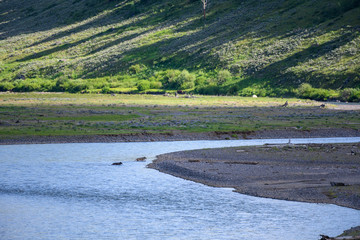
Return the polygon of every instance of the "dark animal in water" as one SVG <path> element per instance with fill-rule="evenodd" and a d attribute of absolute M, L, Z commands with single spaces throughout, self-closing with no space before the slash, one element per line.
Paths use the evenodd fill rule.
<path fill-rule="evenodd" d="M 114 162 L 116 163 L 112 163 L 112 165 L 122 165 L 124 163 L 120 162 Z"/>

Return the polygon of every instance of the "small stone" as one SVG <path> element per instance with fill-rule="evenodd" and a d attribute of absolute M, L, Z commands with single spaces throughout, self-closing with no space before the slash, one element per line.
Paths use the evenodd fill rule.
<path fill-rule="evenodd" d="M 339 182 L 330 182 L 330 185 L 333 186 L 346 186 L 345 183 Z"/>
<path fill-rule="evenodd" d="M 140 157 L 142 158 L 137 158 L 136 161 L 145 161 L 146 159 L 146 157 Z"/>

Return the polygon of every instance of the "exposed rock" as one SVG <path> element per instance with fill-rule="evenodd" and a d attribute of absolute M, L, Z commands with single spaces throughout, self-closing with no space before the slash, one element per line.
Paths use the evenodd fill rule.
<path fill-rule="evenodd" d="M 339 182 L 330 182 L 330 185 L 333 186 L 346 186 L 345 183 Z"/>

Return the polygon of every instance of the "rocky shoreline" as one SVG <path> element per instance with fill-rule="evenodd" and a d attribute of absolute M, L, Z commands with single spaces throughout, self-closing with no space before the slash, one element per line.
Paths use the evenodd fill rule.
<path fill-rule="evenodd" d="M 292 128 L 288 128 L 284 129 L 272 130 L 250 131 L 215 132 L 208 132 L 192 133 L 180 131 L 174 131 L 163 133 L 150 133 L 146 132 L 140 133 L 98 135 L 80 135 L 58 136 L 13 136 L 10 138 L 0 138 L 0 145 L 31 144 L 71 143 L 102 143 L 125 142 L 139 142 L 162 141 L 182 141 L 205 140 L 225 140 L 248 139 L 266 139 L 311 138 L 340 137 L 360 137 L 360 131 L 355 129 L 334 129 L 336 128 L 326 129 L 300 130 Z"/>

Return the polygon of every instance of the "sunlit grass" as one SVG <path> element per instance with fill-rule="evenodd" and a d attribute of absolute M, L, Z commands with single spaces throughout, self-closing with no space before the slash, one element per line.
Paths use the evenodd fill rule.
<path fill-rule="evenodd" d="M 299 131 L 315 129 L 339 128 L 360 129 L 360 111 L 339 111 L 319 108 L 320 103 L 313 101 L 305 101 L 297 99 L 265 98 L 223 97 L 199 96 L 187 97 L 183 96 L 137 95 L 79 94 L 57 93 L 2 93 L 0 97 L 0 138 L 9 138 L 27 136 L 91 135 L 103 135 L 157 133 L 171 133 L 175 131 L 196 133 L 211 132 L 226 132 L 239 137 L 242 133 L 254 131 L 290 129 Z M 289 107 L 280 107 L 285 101 L 289 102 Z"/>

